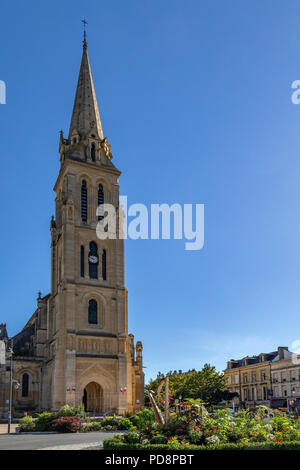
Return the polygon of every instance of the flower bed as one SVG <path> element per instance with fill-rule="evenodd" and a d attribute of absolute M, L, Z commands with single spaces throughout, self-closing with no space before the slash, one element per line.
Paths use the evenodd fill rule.
<path fill-rule="evenodd" d="M 49 432 L 53 431 L 60 432 L 78 432 L 82 427 L 82 419 L 84 416 L 84 411 L 82 406 L 78 407 L 70 407 L 69 405 L 65 405 L 56 413 L 44 412 L 37 415 L 37 419 L 32 416 L 26 416 L 19 420 L 20 432 Z"/>
<path fill-rule="evenodd" d="M 198 446 L 199 449 L 205 448 L 212 449 L 227 448 L 232 445 L 232 448 L 245 448 L 254 444 L 258 448 L 268 448 L 268 444 L 273 448 L 283 446 L 300 446 L 300 420 L 288 418 L 279 414 L 270 416 L 270 411 L 264 407 L 258 407 L 255 414 L 245 410 L 233 417 L 229 410 L 216 411 L 214 415 L 209 415 L 202 407 L 188 403 L 183 414 L 172 414 L 167 426 L 160 426 L 154 422 L 136 430 L 131 429 L 128 433 L 116 436 L 112 439 L 104 441 L 107 450 L 110 445 L 115 449 L 123 449 L 146 448 L 158 445 L 170 449 L 189 449 L 193 446 Z"/>
<path fill-rule="evenodd" d="M 99 420 L 84 419 L 84 412 L 82 407 L 76 408 L 65 405 L 56 413 L 44 412 L 38 415 L 35 419 L 31 416 L 27 416 L 19 420 L 20 432 L 49 432 L 53 431 L 60 432 L 74 432 L 105 431 L 113 431 L 117 430 L 124 431 L 132 431 L 141 430 L 146 426 L 152 424 L 155 420 L 155 416 L 152 410 L 145 409 L 134 415 L 129 415 L 129 417 L 116 416 L 104 417 Z"/>

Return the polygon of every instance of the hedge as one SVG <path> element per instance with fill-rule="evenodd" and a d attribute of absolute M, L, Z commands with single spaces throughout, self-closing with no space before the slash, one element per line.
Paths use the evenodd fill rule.
<path fill-rule="evenodd" d="M 280 442 L 261 442 L 248 444 L 230 443 L 215 445 L 206 446 L 202 445 L 193 445 L 180 449 L 173 449 L 164 444 L 139 444 L 119 443 L 110 439 L 105 439 L 103 442 L 103 446 L 104 450 L 142 450 L 161 451 L 163 450 L 172 451 L 207 450 L 221 451 L 226 450 L 296 450 L 300 450 L 300 441 Z"/>

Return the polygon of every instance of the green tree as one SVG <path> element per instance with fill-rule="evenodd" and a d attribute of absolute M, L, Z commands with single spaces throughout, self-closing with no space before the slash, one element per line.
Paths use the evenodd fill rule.
<path fill-rule="evenodd" d="M 167 374 L 169 377 L 169 388 L 172 399 L 179 399 L 180 396 L 184 400 L 189 398 L 194 399 L 200 399 L 208 405 L 213 405 L 225 400 L 231 400 L 236 394 L 229 392 L 226 388 L 226 383 L 224 374 L 217 371 L 215 367 L 208 364 L 205 364 L 201 371 L 192 371 L 187 373 L 179 374 L 171 371 Z M 156 392 L 160 383 L 166 376 L 159 371 L 157 378 L 150 381 L 146 388 L 147 389 Z M 161 395 L 164 394 L 165 387 L 163 385 Z M 162 396 L 160 400 L 164 400 Z"/>

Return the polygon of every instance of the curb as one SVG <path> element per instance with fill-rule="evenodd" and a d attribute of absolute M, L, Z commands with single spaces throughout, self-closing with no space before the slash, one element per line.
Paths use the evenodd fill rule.
<path fill-rule="evenodd" d="M 26 435 L 43 435 L 56 434 L 60 434 L 62 433 L 52 432 L 19 432 L 15 434 Z"/>

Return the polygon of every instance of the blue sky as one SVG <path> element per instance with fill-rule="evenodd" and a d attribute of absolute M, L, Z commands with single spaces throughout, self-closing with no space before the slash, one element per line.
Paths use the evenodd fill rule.
<path fill-rule="evenodd" d="M 122 170 L 121 193 L 128 196 L 128 203 L 205 203 L 205 247 L 199 252 L 185 251 L 183 241 L 126 241 L 126 284 L 129 291 L 129 328 L 143 342 L 145 369 L 148 380 L 160 370 L 200 368 L 207 361 L 222 370 L 229 359 L 269 351 L 300 338 L 299 322 L 300 304 L 300 107 L 291 103 L 291 83 L 300 78 L 300 5 L 298 1 L 260 0 L 163 0 L 115 0 L 58 2 L 22 1 L 10 2 L 3 0 L 1 4 L 0 55 L 0 78 L 7 84 L 7 105 L 0 105 L 1 151 L 1 220 L 0 321 L 7 321 L 10 336 L 21 329 L 35 308 L 37 292 L 48 293 L 50 284 L 50 244 L 49 221 L 54 209 L 53 187 L 59 168 L 58 142 L 60 129 L 68 131 L 81 57 L 82 18 L 87 17 L 89 53 L 104 131 L 111 143 L 115 164 Z"/>

